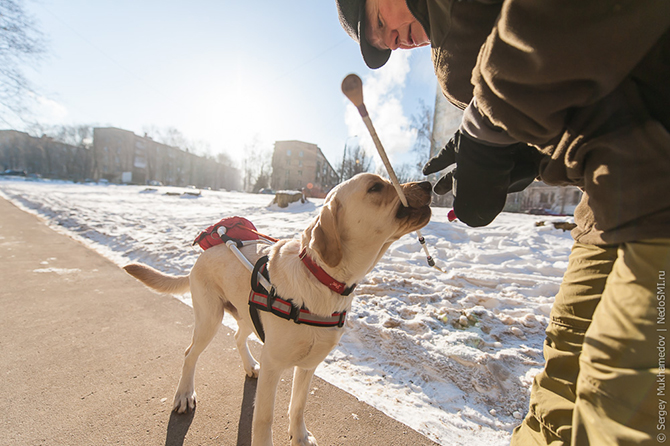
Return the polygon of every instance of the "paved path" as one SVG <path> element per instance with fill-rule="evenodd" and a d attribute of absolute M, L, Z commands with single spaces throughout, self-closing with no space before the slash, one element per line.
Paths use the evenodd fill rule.
<path fill-rule="evenodd" d="M 149 291 L 111 262 L 72 239 L 48 228 L 43 222 L 0 198 L 0 405 L 0 445 L 222 445 L 250 445 L 252 408 L 256 381 L 246 378 L 236 351 L 232 331 L 223 326 L 198 363 L 196 382 L 199 404 L 194 414 L 178 415 L 171 413 L 173 394 L 178 381 L 184 351 L 190 341 L 193 319 L 191 309 L 175 299 Z M 414 446 L 435 444 L 418 433 L 320 379 L 314 378 L 306 414 L 307 425 L 322 445 Z M 278 389 L 274 433 L 274 445 L 289 445 L 287 415 L 291 375 L 288 371 Z"/>

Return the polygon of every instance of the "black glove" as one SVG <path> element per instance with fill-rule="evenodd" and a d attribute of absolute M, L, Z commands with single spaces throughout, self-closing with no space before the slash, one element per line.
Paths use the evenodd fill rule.
<path fill-rule="evenodd" d="M 446 172 L 434 186 L 434 192 L 441 195 L 453 189 L 455 214 L 460 220 L 473 227 L 486 226 L 504 209 L 507 194 L 525 189 L 538 175 L 540 161 L 543 156 L 538 150 L 524 143 L 517 143 L 506 146 L 491 146 L 473 138 L 459 130 L 439 153 L 428 161 L 422 170 L 425 176 L 447 168 Z"/>

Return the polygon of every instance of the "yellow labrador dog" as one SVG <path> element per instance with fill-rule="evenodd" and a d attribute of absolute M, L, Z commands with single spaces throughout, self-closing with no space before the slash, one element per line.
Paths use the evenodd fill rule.
<path fill-rule="evenodd" d="M 277 384 L 283 371 L 294 366 L 293 386 L 289 410 L 289 433 L 292 445 L 311 446 L 318 444 L 304 424 L 304 411 L 311 380 L 315 369 L 338 343 L 343 333 L 341 326 L 315 326 L 284 319 L 265 311 L 258 313 L 266 336 L 259 364 L 248 350 L 247 339 L 254 329 L 249 310 L 251 274 L 225 245 L 219 245 L 202 252 L 188 276 L 168 276 L 144 265 L 132 264 L 126 266 L 125 270 L 151 288 L 164 293 L 182 293 L 191 290 L 195 322 L 192 342 L 186 351 L 182 374 L 174 400 L 174 410 L 181 413 L 195 407 L 194 373 L 197 359 L 210 342 L 220 326 L 225 310 L 234 316 L 239 326 L 235 338 L 247 376 L 258 377 L 252 432 L 252 446 L 271 446 L 274 403 Z M 248 246 L 240 249 L 252 263 L 265 254 L 269 256 L 268 268 L 272 286 L 283 301 L 291 300 L 295 308 L 306 308 L 314 317 L 326 320 L 334 315 L 344 315 L 351 307 L 353 295 L 340 292 L 345 286 L 350 289 L 372 269 L 391 244 L 402 236 L 426 225 L 430 219 L 431 183 L 406 183 L 401 186 L 410 206 L 404 207 L 391 183 L 375 174 L 360 174 L 334 188 L 327 196 L 319 214 L 303 232 L 300 239 L 282 240 L 271 246 L 264 245 Z M 323 280 L 324 274 L 343 288 L 338 288 Z"/>

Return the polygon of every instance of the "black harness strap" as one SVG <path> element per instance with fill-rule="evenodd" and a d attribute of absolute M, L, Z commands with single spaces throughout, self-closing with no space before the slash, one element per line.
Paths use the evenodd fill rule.
<path fill-rule="evenodd" d="M 250 297 L 249 304 L 249 308 L 250 316 L 259 339 L 264 343 L 265 339 L 265 333 L 260 318 L 259 309 L 258 305 L 254 303 L 255 299 L 255 295 L 263 295 L 265 296 L 269 294 L 267 290 L 261 285 L 257 274 L 261 274 L 270 282 L 269 275 L 267 268 L 267 263 L 269 259 L 267 255 L 260 258 L 256 263 L 252 272 L 251 279 L 252 296 Z"/>
<path fill-rule="evenodd" d="M 290 299 L 285 299 L 277 295 L 274 286 L 268 292 L 260 283 L 258 275 L 262 274 L 269 282 L 270 280 L 267 268 L 268 256 L 263 256 L 257 261 L 252 272 L 251 281 L 252 290 L 250 294 L 249 303 L 249 312 L 257 334 L 263 343 L 265 339 L 265 333 L 260 318 L 259 311 L 269 312 L 283 319 L 292 321 L 297 324 L 302 324 L 320 327 L 343 327 L 346 320 L 347 311 L 334 313 L 328 317 L 319 316 L 315 315 L 303 306 L 299 307 L 293 303 Z"/>

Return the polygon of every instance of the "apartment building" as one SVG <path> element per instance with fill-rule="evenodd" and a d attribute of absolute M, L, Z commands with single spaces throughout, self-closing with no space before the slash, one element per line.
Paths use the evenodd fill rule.
<path fill-rule="evenodd" d="M 130 131 L 116 128 L 94 128 L 93 148 L 94 168 L 94 179 L 103 178 L 116 183 L 146 184 L 155 181 L 168 185 L 182 186 L 193 185 L 200 188 L 209 187 L 216 189 L 238 189 L 240 180 L 239 171 L 233 167 L 221 164 L 212 159 L 195 155 L 179 148 L 160 143 L 147 136 L 139 136 Z"/>
<path fill-rule="evenodd" d="M 292 140 L 290 141 L 276 141 L 275 143 L 272 161 L 272 168 L 271 187 L 276 190 L 303 190 L 307 196 L 318 197 L 323 197 L 340 181 L 336 172 L 317 145 L 300 141 Z"/>
<path fill-rule="evenodd" d="M 69 145 L 55 140 L 45 135 L 41 137 L 35 137 L 23 132 L 12 130 L 0 130 L 0 161 L 1 171 L 10 170 L 21 171 L 28 175 L 42 176 L 50 178 L 63 179 L 77 181 L 83 181 L 89 174 L 92 164 L 92 157 L 88 148 Z"/>

